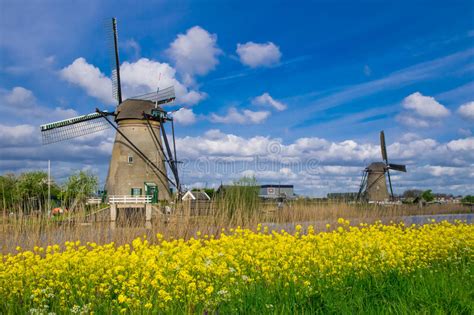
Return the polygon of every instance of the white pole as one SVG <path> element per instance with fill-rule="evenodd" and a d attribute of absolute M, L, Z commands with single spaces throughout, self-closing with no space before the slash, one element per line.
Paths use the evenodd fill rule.
<path fill-rule="evenodd" d="M 51 173 L 50 175 L 51 171 L 50 160 L 48 160 L 48 211 L 51 211 Z"/>

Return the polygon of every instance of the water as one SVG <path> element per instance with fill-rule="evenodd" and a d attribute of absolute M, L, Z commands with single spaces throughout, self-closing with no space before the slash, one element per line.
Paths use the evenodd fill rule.
<path fill-rule="evenodd" d="M 414 224 L 420 225 L 431 224 L 433 219 L 437 222 L 446 221 L 453 223 L 458 220 L 471 224 L 474 224 L 474 213 L 463 213 L 461 214 L 445 214 L 423 215 L 415 215 L 396 217 L 383 217 L 379 219 L 375 218 L 369 220 L 366 218 L 352 218 L 354 219 L 347 218 L 353 226 L 362 223 L 372 223 L 378 220 L 385 224 L 404 222 L 406 226 Z M 326 224 L 334 225 L 334 220 L 323 220 L 321 221 L 309 221 L 285 223 L 262 223 L 262 225 L 268 227 L 270 231 L 276 230 L 274 231 L 284 230 L 290 233 L 295 232 L 295 225 L 301 225 L 304 231 L 310 226 L 312 226 L 318 231 L 326 230 Z"/>
<path fill-rule="evenodd" d="M 420 225 L 431 223 L 432 218 L 437 222 L 443 221 L 447 221 L 452 223 L 458 220 L 465 221 L 471 225 L 474 221 L 474 213 L 466 213 L 462 214 L 449 214 L 427 215 L 422 215 L 404 216 L 400 219 L 407 225 L 415 224 Z"/>

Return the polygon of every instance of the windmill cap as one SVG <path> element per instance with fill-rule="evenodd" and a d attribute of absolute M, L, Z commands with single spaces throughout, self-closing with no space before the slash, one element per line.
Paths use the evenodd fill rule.
<path fill-rule="evenodd" d="M 367 168 L 368 170 L 376 172 L 384 172 L 386 169 L 386 164 L 382 162 L 372 162 Z"/>
<path fill-rule="evenodd" d="M 116 116 L 115 120 L 117 121 L 129 119 L 144 119 L 143 115 L 144 111 L 147 114 L 151 114 L 151 110 L 155 108 L 155 103 L 151 101 L 143 100 L 131 99 L 127 99 L 118 106 L 116 110 Z"/>

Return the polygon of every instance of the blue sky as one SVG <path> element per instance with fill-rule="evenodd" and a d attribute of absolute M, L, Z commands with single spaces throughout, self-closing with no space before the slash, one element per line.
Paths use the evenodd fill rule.
<path fill-rule="evenodd" d="M 214 186 L 245 175 L 255 175 L 261 183 L 292 182 L 298 193 L 319 196 L 331 191 L 356 191 L 362 169 L 371 161 L 379 160 L 378 132 L 384 128 L 387 137 L 389 156 L 394 162 L 408 164 L 408 174 L 395 174 L 395 192 L 410 188 L 424 188 L 465 194 L 474 191 L 474 23 L 474 2 L 400 1 L 389 3 L 378 1 L 315 1 L 296 4 L 286 1 L 257 2 L 233 1 L 153 1 L 136 3 L 124 1 L 67 2 L 63 1 L 1 1 L 0 9 L 0 172 L 16 172 L 45 167 L 47 159 L 52 159 L 55 175 L 59 181 L 76 169 L 91 169 L 104 181 L 114 133 L 108 132 L 48 147 L 41 147 L 38 128 L 40 124 L 94 111 L 95 106 L 112 109 L 109 60 L 105 24 L 110 17 L 117 16 L 125 93 L 129 96 L 169 84 L 177 85 L 178 103 L 170 109 L 187 106 L 176 115 L 179 154 L 185 162 L 182 170 L 185 184 L 189 186 Z M 205 171 L 198 166 L 203 158 L 207 159 Z M 224 172 L 219 165 L 227 162 Z"/>

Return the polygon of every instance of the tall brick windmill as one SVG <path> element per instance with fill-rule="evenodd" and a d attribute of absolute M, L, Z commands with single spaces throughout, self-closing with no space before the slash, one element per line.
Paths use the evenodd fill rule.
<path fill-rule="evenodd" d="M 154 202 L 171 199 L 172 195 L 171 189 L 176 190 L 180 195 L 181 189 L 178 173 L 173 119 L 161 106 L 175 101 L 174 87 L 170 87 L 150 93 L 127 99 L 122 102 L 122 92 L 120 76 L 120 68 L 116 19 L 114 17 L 111 22 L 112 36 L 112 78 L 113 94 L 118 104 L 113 112 L 97 109 L 92 113 L 68 119 L 47 124 L 41 126 L 43 144 L 48 144 L 69 139 L 104 130 L 111 127 L 115 129 L 116 133 L 105 188 L 109 197 L 116 196 L 148 196 Z M 171 125 L 172 139 L 171 145 L 168 139 L 165 126 L 168 121 Z M 172 176 L 168 176 L 167 164 Z"/>
<path fill-rule="evenodd" d="M 373 162 L 365 168 L 358 193 L 357 200 L 362 200 L 372 202 L 381 202 L 391 200 L 394 196 L 390 174 L 390 170 L 406 172 L 406 166 L 404 165 L 389 163 L 387 153 L 384 131 L 380 131 L 380 143 L 383 162 Z M 387 188 L 386 174 L 388 179 L 390 191 L 390 195 Z"/>

